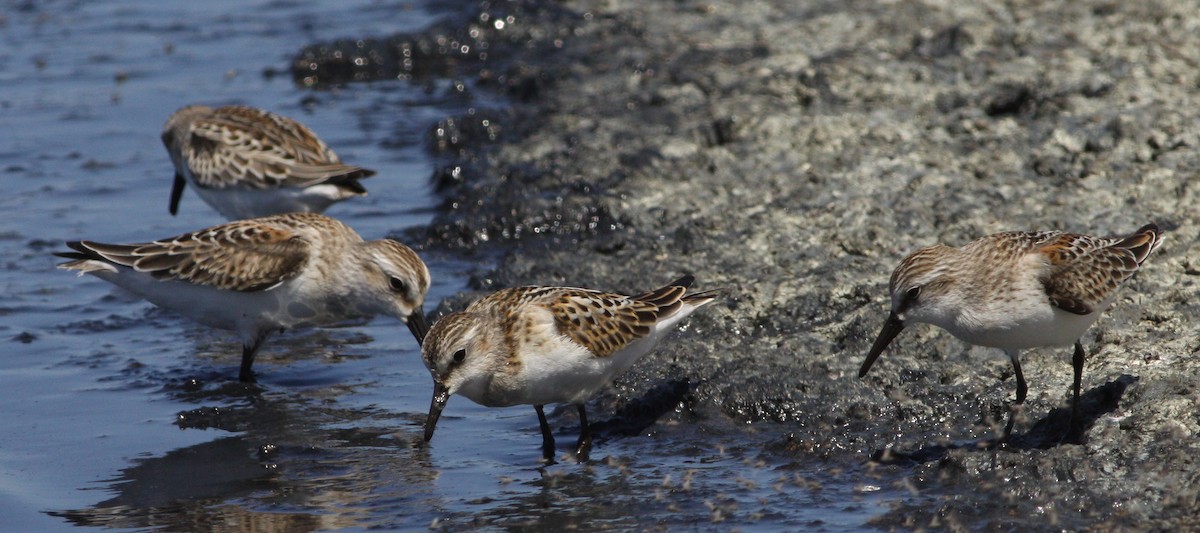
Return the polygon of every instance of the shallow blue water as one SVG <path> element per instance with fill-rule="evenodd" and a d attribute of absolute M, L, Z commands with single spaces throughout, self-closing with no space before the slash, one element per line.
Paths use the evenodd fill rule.
<path fill-rule="evenodd" d="M 669 415 L 638 437 L 600 441 L 591 464 L 540 466 L 537 421 L 531 408 L 486 410 L 460 398 L 451 399 L 432 446 L 421 444 L 421 427 L 431 387 L 408 329 L 389 318 L 338 328 L 294 332 L 271 338 L 256 361 L 261 387 L 249 389 L 233 381 L 241 350 L 233 334 L 203 328 L 121 292 L 102 281 L 53 269 L 63 240 L 139 241 L 168 236 L 223 222 L 219 216 L 188 191 L 175 218 L 166 212 L 173 169 L 158 137 L 166 116 L 182 105 L 242 103 L 280 112 L 308 124 L 347 161 L 380 172 L 365 183 L 371 195 L 336 205 L 328 211 L 372 239 L 428 222 L 437 199 L 427 185 L 432 166 L 420 143 L 434 121 L 486 103 L 463 100 L 441 83 L 372 82 L 319 93 L 294 86 L 285 71 L 290 57 L 305 44 L 347 36 L 383 35 L 420 29 L 434 18 L 422 2 L 360 1 L 339 2 L 6 2 L 0 6 L 0 179 L 5 192 L 0 201 L 0 343 L 0 530 L 53 530 L 81 524 L 148 529 L 357 528 L 634 526 L 857 529 L 885 505 L 871 485 L 814 471 L 818 467 L 763 454 L 763 447 L 786 428 L 754 432 L 721 420 L 692 425 Z M 426 308 L 463 288 L 475 259 L 427 255 L 435 281 Z M 551 418 L 564 448 L 576 437 L 570 412 Z M 820 489 L 796 480 L 822 480 Z M 264 77 L 264 68 L 286 73 Z"/>
<path fill-rule="evenodd" d="M 109 483 L 133 462 L 230 438 L 219 430 L 181 430 L 174 424 L 178 412 L 205 406 L 239 403 L 218 393 L 201 393 L 191 402 L 175 384 L 199 376 L 217 384 L 233 375 L 238 344 L 231 334 L 207 330 L 123 294 L 104 283 L 53 269 L 62 240 L 88 238 L 114 243 L 169 236 L 223 221 L 193 194 L 185 194 L 178 218 L 166 213 L 171 167 L 159 137 L 163 121 L 177 108 L 190 103 L 255 105 L 291 116 L 313 128 L 347 161 L 380 171 L 369 183 L 370 196 L 329 210 L 371 239 L 428 221 L 434 200 L 425 185 L 432 169 L 419 144 L 427 124 L 452 111 L 425 102 L 436 96 L 406 83 L 380 83 L 321 93 L 295 88 L 286 72 L 288 58 L 307 42 L 422 28 L 431 18 L 420 6 L 405 2 L 341 2 L 312 6 L 305 2 L 226 2 L 180 3 L 136 2 L 44 2 L 5 6 L 0 34 L 0 130 L 0 169 L 6 194 L 0 197 L 0 243 L 8 259 L 0 271 L 0 336 L 7 344 L 0 366 L 4 392 L 0 397 L 0 514 L 6 530 L 65 525 L 44 511 L 86 508 L 109 496 Z M 294 333 L 269 343 L 259 363 L 265 389 L 301 394 L 333 386 L 393 380 L 398 373 L 426 380 L 407 330 L 388 318 L 361 327 Z M 432 302 L 462 286 L 452 267 L 438 269 Z M 381 101 L 408 112 L 377 114 Z M 261 73 L 269 67 L 286 73 L 269 79 Z"/>

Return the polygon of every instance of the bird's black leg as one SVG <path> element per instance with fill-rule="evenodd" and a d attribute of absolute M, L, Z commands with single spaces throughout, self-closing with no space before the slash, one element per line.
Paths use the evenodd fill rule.
<path fill-rule="evenodd" d="M 186 186 L 186 179 L 177 171 L 174 176 L 174 180 L 169 203 L 169 211 L 172 216 L 176 216 L 181 196 Z"/>
<path fill-rule="evenodd" d="M 592 436 L 585 411 L 585 407 L 582 403 L 577 405 L 580 424 L 580 435 L 577 443 L 576 456 L 579 461 L 587 461 L 589 458 L 589 454 L 592 444 Z"/>
<path fill-rule="evenodd" d="M 1068 433 L 1074 433 L 1075 427 L 1079 420 L 1079 416 L 1078 412 L 1081 393 L 1081 383 L 1083 368 L 1086 358 L 1086 353 L 1081 343 L 1078 340 L 1075 344 L 1075 349 L 1072 361 L 1074 373 L 1073 390 L 1073 394 L 1070 423 L 1068 425 Z"/>
<path fill-rule="evenodd" d="M 1016 417 L 1020 412 L 1027 395 L 1027 385 L 1021 367 L 1019 360 L 1019 350 L 1010 350 L 1008 354 L 1012 363 L 1017 381 L 1017 385 L 1016 402 L 1010 407 L 1009 419 L 1005 427 L 1001 442 L 1005 442 L 1009 439 Z"/>
<path fill-rule="evenodd" d="M 535 409 L 537 413 L 543 438 L 543 457 L 549 462 L 553 462 L 555 447 L 554 440 L 543 409 L 543 405 L 534 405 Z"/>
<path fill-rule="evenodd" d="M 265 340 L 267 336 L 267 332 L 259 332 L 250 344 L 243 343 L 243 351 L 239 375 L 239 381 L 246 383 L 255 383 L 256 380 L 251 369 L 256 354 L 259 348 Z"/>

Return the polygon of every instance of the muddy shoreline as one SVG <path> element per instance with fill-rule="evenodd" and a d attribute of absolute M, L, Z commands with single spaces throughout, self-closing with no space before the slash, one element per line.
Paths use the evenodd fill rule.
<path fill-rule="evenodd" d="M 432 179 L 444 202 L 430 228 L 404 237 L 429 249 L 498 253 L 498 267 L 475 275 L 472 289 L 483 291 L 520 284 L 566 284 L 637 292 L 692 272 L 700 289 L 720 287 L 726 294 L 597 401 L 598 416 L 641 401 L 662 413 L 655 423 L 743 423 L 748 430 L 779 435 L 762 453 L 831 461 L 852 477 L 881 478 L 906 493 L 876 525 L 885 528 L 989 529 L 1196 528 L 1200 490 L 1197 341 L 1196 171 L 1200 166 L 1196 90 L 1200 67 L 1200 13 L 1182 2 L 1012 2 L 999 6 L 825 1 L 718 3 L 570 1 L 473 4 L 423 34 L 376 40 L 337 56 L 338 45 L 313 45 L 298 55 L 292 73 L 300 83 L 319 85 L 434 73 L 465 81 L 455 92 L 499 94 L 504 105 L 488 105 L 430 128 L 429 145 L 442 163 Z M 855 374 L 888 309 L 887 278 L 904 253 L 935 242 L 958 245 L 991 232 L 1015 229 L 1057 229 L 1106 235 L 1132 231 L 1150 220 L 1168 229 L 1168 240 L 1086 336 L 1082 444 L 1058 444 L 1070 397 L 1070 348 L 1034 350 L 1022 357 L 1031 392 L 1012 447 L 986 452 L 969 444 L 992 436 L 1015 387 L 1008 361 L 999 351 L 969 347 L 931 326 L 907 329 L 864 380 Z M 681 408 L 665 410 L 646 390 L 667 390 Z M 361 72 L 344 66 L 356 52 L 370 58 Z M 466 304 L 465 296 L 441 305 L 440 312 Z"/>

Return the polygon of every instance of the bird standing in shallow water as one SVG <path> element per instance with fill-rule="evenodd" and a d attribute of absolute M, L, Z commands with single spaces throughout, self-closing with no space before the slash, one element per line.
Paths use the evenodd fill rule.
<path fill-rule="evenodd" d="M 892 309 L 858 374 L 863 378 L 890 342 L 910 323 L 927 323 L 939 326 L 967 343 L 1003 349 L 1011 360 L 1017 381 L 1017 393 L 1001 442 L 1008 440 L 1017 414 L 1026 398 L 1027 387 L 1019 361 L 1020 350 L 1036 347 L 1074 345 L 1072 423 L 1078 420 L 1077 415 L 1085 353 L 1079 338 L 1111 304 L 1120 285 L 1133 275 L 1163 240 L 1163 232 L 1154 224 L 1148 224 L 1128 236 L 1106 238 L 1059 232 L 1007 232 L 986 236 L 959 248 L 937 245 L 923 248 L 907 256 L 894 271 L 889 282 Z"/>
<path fill-rule="evenodd" d="M 374 175 L 375 171 L 342 163 L 336 154 L 308 128 L 289 118 L 251 107 L 229 106 L 214 108 L 203 106 L 189 106 L 176 111 L 164 125 L 162 140 L 175 166 L 175 173 L 169 208 L 171 215 L 176 214 L 183 190 L 189 182 L 202 199 L 229 220 L 233 220 L 293 212 L 322 212 L 335 202 L 368 193 L 358 180 Z"/>
<path fill-rule="evenodd" d="M 90 274 L 119 286 L 159 306 L 209 326 L 238 332 L 244 345 L 239 380 L 254 382 L 251 367 L 257 350 L 271 332 L 286 328 L 327 325 L 345 320 L 386 314 L 404 321 L 420 344 L 427 331 L 421 306 L 431 281 L 427 267 L 413 250 L 391 239 L 365 241 L 352 229 L 335 219 L 312 213 L 295 213 L 233 222 L 166 239 L 140 244 L 106 244 L 87 241 L 67 242 L 74 251 L 55 254 L 73 260 L 58 267 Z"/>
<path fill-rule="evenodd" d="M 578 288 L 550 287 L 520 287 L 501 290 L 473 303 L 463 312 L 451 313 L 434 324 L 422 348 L 423 359 L 434 379 L 434 393 L 425 428 L 425 440 L 431 440 L 439 417 L 450 395 L 460 394 L 483 406 L 496 407 L 531 404 L 535 406 L 543 438 L 543 454 L 546 460 L 554 460 L 554 441 L 543 410 L 544 403 L 569 403 L 577 406 L 582 431 L 576 446 L 576 456 L 586 461 L 591 445 L 591 436 L 583 403 L 648 352 L 681 320 L 716 297 L 712 291 L 687 294 L 694 277 L 686 276 L 662 288 L 635 297 Z"/>

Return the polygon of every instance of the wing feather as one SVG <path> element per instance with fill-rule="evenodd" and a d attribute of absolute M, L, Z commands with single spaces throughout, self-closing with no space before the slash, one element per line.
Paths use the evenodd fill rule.
<path fill-rule="evenodd" d="M 329 182 L 357 192 L 363 189 L 355 180 L 374 175 L 374 171 L 341 163 L 337 155 L 307 127 L 286 117 L 254 108 L 242 106 L 225 106 L 192 121 L 184 154 L 189 168 L 200 185 L 217 188 L 248 184 L 257 188 L 290 187 L 303 187 Z"/>
<path fill-rule="evenodd" d="M 68 246 L 91 259 L 101 260 L 150 274 L 158 279 L 182 281 L 236 291 L 249 292 L 269 289 L 297 276 L 309 259 L 310 243 L 298 233 L 284 226 L 272 226 L 259 219 L 234 222 L 149 243 L 135 244 L 110 244 L 87 241 L 68 242 Z"/>
<path fill-rule="evenodd" d="M 1050 266 L 1042 280 L 1052 305 L 1071 313 L 1086 315 L 1098 309 L 1122 283 L 1135 274 L 1148 256 L 1161 243 L 1162 233 L 1157 226 L 1151 224 L 1124 238 L 1105 238 L 1073 234 L 1062 234 L 1042 245 L 1037 251 L 1045 255 Z"/>
<path fill-rule="evenodd" d="M 554 318 L 558 331 L 574 340 L 599 357 L 607 357 L 627 346 L 638 339 L 648 336 L 660 320 L 678 311 L 682 305 L 682 300 L 692 279 L 688 276 L 671 285 L 637 296 L 631 296 L 580 289 L 558 289 L 547 304 Z"/>

